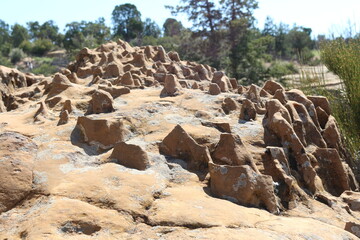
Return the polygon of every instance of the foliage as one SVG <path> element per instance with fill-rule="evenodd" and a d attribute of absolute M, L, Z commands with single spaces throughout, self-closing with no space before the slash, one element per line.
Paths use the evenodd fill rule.
<path fill-rule="evenodd" d="M 298 73 L 298 70 L 293 63 L 282 62 L 276 61 L 269 67 L 268 72 L 269 76 L 279 80 L 283 79 L 281 78 L 287 75 Z"/>
<path fill-rule="evenodd" d="M 33 46 L 31 50 L 31 53 L 37 56 L 42 56 L 47 52 L 54 48 L 54 46 L 51 41 L 52 40 L 46 39 L 37 39 L 33 44 Z"/>
<path fill-rule="evenodd" d="M 144 27 L 142 22 L 141 19 L 141 14 L 137 9 L 135 5 L 127 3 L 128 4 L 124 4 L 116 6 L 112 13 L 112 20 L 114 27 L 113 26 L 114 36 L 115 36 L 124 38 L 127 42 L 139 36 L 141 32 L 142 32 Z"/>
<path fill-rule="evenodd" d="M 30 37 L 28 33 L 27 29 L 19 24 L 16 24 L 12 26 L 11 37 L 12 44 L 15 48 L 19 47 L 22 42 L 30 39 Z"/>
<path fill-rule="evenodd" d="M 0 65 L 8 67 L 12 67 L 12 63 L 10 62 L 8 58 L 5 57 L 0 54 Z"/>
<path fill-rule="evenodd" d="M 171 37 L 180 35 L 184 28 L 181 22 L 180 22 L 173 18 L 167 18 L 164 24 L 163 23 L 164 36 L 167 37 Z"/>
<path fill-rule="evenodd" d="M 100 17 L 97 21 L 93 22 L 88 22 L 84 21 L 78 22 L 73 22 L 66 25 L 65 34 L 63 41 L 63 44 L 66 50 L 71 53 L 86 47 L 90 48 L 94 48 L 110 39 L 110 29 L 105 24 L 105 19 Z"/>
<path fill-rule="evenodd" d="M 44 63 L 32 69 L 32 71 L 33 73 L 39 75 L 37 74 L 42 74 L 46 76 L 52 75 L 52 74 L 56 73 L 58 69 L 57 68 L 57 67 L 52 65 L 48 63 Z"/>
<path fill-rule="evenodd" d="M 22 49 L 18 48 L 14 48 L 10 51 L 9 55 L 11 63 L 15 64 L 16 63 L 22 60 L 26 56 Z"/>
<path fill-rule="evenodd" d="M 156 38 L 160 37 L 161 33 L 160 27 L 153 21 L 149 18 L 146 18 L 145 22 L 143 23 L 144 25 L 144 29 L 142 35 L 145 36 L 151 36 L 155 38 Z"/>
<path fill-rule="evenodd" d="M 335 40 L 323 42 L 321 45 L 321 58 L 328 69 L 340 77 L 345 87 L 345 91 L 346 101 L 350 110 L 343 125 L 344 129 L 350 136 L 355 134 L 358 140 L 360 136 L 360 61 L 360 39 L 349 39 L 347 40 L 340 38 Z"/>

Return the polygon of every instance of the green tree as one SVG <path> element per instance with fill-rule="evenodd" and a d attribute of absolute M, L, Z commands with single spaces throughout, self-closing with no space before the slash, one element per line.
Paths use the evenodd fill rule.
<path fill-rule="evenodd" d="M 175 36 L 179 36 L 181 32 L 182 30 L 183 32 L 184 28 L 181 22 L 176 20 L 177 19 L 171 18 L 167 18 L 164 24 L 163 23 L 164 36 L 171 37 Z"/>
<path fill-rule="evenodd" d="M 310 60 L 312 55 L 311 56 L 310 50 L 313 46 L 313 42 L 311 39 L 311 29 L 309 28 L 297 27 L 296 26 L 291 30 L 290 30 L 287 36 L 287 40 L 292 49 L 292 54 L 296 56 L 297 56 L 299 61 L 304 61 L 304 63 L 306 63 Z"/>
<path fill-rule="evenodd" d="M 114 9 L 112 13 L 113 31 L 114 36 L 122 37 L 124 40 L 129 41 L 137 37 L 142 33 L 143 29 L 143 23 L 141 20 L 141 13 L 137 9 L 135 5 L 127 3 L 127 4 L 118 5 Z"/>
<path fill-rule="evenodd" d="M 250 27 L 252 27 L 254 22 L 253 12 L 258 6 L 257 0 L 219 0 L 222 7 L 223 15 L 223 22 L 228 28 L 229 55 L 230 65 L 230 74 L 236 78 L 240 76 L 237 70 L 240 63 L 244 61 L 247 55 L 248 47 L 249 36 L 248 36 Z M 244 47 L 240 47 L 241 51 L 239 51 L 239 47 L 240 43 L 244 45 Z"/>
<path fill-rule="evenodd" d="M 11 37 L 12 44 L 15 48 L 19 47 L 22 42 L 30 39 L 30 37 L 27 29 L 24 27 L 18 24 L 16 24 L 12 26 Z"/>
<path fill-rule="evenodd" d="M 160 37 L 161 33 L 161 30 L 159 26 L 153 21 L 149 18 L 146 18 L 145 22 L 143 23 L 144 27 L 143 34 L 141 35 L 146 36 L 151 36 L 155 38 L 156 38 Z"/>
<path fill-rule="evenodd" d="M 9 43 L 10 41 L 10 30 L 9 25 L 5 22 L 1 20 L 0 21 L 0 56 L 2 55 L 7 56 L 9 52 L 11 47 Z"/>
<path fill-rule="evenodd" d="M 219 52 L 220 54 L 220 38 L 219 31 L 221 24 L 221 12 L 215 5 L 214 1 L 208 0 L 182 0 L 180 5 L 175 7 L 167 6 L 167 8 L 171 10 L 172 14 L 176 15 L 180 13 L 184 13 L 188 15 L 188 20 L 193 23 L 193 29 L 195 32 L 192 36 L 194 42 L 202 41 L 201 47 L 201 51 L 205 58 L 204 62 L 211 65 L 215 67 L 219 67 L 220 65 Z M 195 48 L 192 52 L 196 52 Z"/>

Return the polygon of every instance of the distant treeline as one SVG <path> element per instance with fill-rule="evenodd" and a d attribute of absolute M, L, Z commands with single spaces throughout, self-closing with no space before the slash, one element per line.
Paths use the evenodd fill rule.
<path fill-rule="evenodd" d="M 85 47 L 93 48 L 110 40 L 123 39 L 134 45 L 161 45 L 168 51 L 177 51 L 183 59 L 209 64 L 219 69 L 226 70 L 229 75 L 248 83 L 266 79 L 270 76 L 277 77 L 294 72 L 294 65 L 279 63 L 279 60 L 291 60 L 306 64 L 317 64 L 313 52 L 317 41 L 311 39 L 312 29 L 298 26 L 291 27 L 282 23 L 276 25 L 269 16 L 262 30 L 253 26 L 256 20 L 253 15 L 253 11 L 259 6 L 256 0 L 222 0 L 216 6 L 212 0 L 183 0 L 179 6 L 167 6 L 173 14 L 184 13 L 193 25 L 191 29 L 183 27 L 182 23 L 174 18 L 166 19 L 162 28 L 149 18 L 142 22 L 141 14 L 134 4 L 124 4 L 116 6 L 112 13 L 112 26 L 107 26 L 103 17 L 93 22 L 89 21 L 73 22 L 66 24 L 64 31 L 59 31 L 59 27 L 51 20 L 41 24 L 37 21 L 28 23 L 24 26 L 17 24 L 10 26 L 0 19 L 0 64 L 7 65 L 16 63 L 26 54 L 32 56 L 43 56 L 47 51 L 65 48 L 70 55 Z"/>

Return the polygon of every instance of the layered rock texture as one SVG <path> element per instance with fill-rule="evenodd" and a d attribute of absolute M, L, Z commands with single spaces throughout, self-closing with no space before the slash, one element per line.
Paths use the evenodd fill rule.
<path fill-rule="evenodd" d="M 27 75 L 1 66 L 0 137 L 0 239 L 314 239 L 358 239 L 360 231 L 359 183 L 349 165 L 350 161 L 328 101 L 322 96 L 307 96 L 299 90 L 287 90 L 276 82 L 268 81 L 262 86 L 240 86 L 235 79 L 229 79 L 226 74 L 209 66 L 181 60 L 177 53 L 165 51 L 161 46 L 132 47 L 121 40 L 101 45 L 98 49 L 82 49 L 73 63 L 52 77 L 40 77 Z"/>

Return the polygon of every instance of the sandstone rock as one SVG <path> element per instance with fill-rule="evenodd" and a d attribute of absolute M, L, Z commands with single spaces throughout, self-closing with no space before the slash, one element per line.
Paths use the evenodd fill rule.
<path fill-rule="evenodd" d="M 220 136 L 220 141 L 216 146 L 214 151 L 211 155 L 214 163 L 219 164 L 224 164 L 234 166 L 249 165 L 255 172 L 259 173 L 253 159 L 251 155 L 248 151 L 238 135 L 227 133 L 222 133 Z"/>
<path fill-rule="evenodd" d="M 139 146 L 133 144 L 129 144 L 124 142 L 121 142 L 116 144 L 114 148 L 110 157 L 110 159 L 115 159 L 117 163 L 122 165 L 126 167 L 133 168 L 139 170 L 145 170 L 149 165 L 149 161 L 147 153 Z"/>
<path fill-rule="evenodd" d="M 69 99 L 64 102 L 64 103 L 61 111 L 68 111 L 69 114 L 73 112 L 73 108 L 71 103 L 71 99 L 70 101 Z"/>
<path fill-rule="evenodd" d="M 197 82 L 195 82 L 193 83 L 191 88 L 194 89 L 199 89 L 199 86 Z"/>
<path fill-rule="evenodd" d="M 281 90 L 282 92 L 286 92 L 285 91 L 284 87 L 280 84 L 274 81 L 270 80 L 266 81 L 262 89 L 271 94 L 272 95 L 274 95 L 275 94 L 277 90 Z"/>
<path fill-rule="evenodd" d="M 34 121 L 40 121 L 47 117 L 49 115 L 49 111 L 44 102 L 39 102 L 41 103 L 37 103 L 40 105 L 33 118 L 34 118 Z"/>
<path fill-rule="evenodd" d="M 226 114 L 228 114 L 232 111 L 238 110 L 240 107 L 238 103 L 233 99 L 228 97 L 227 97 L 223 100 L 222 104 L 222 108 Z"/>
<path fill-rule="evenodd" d="M 2 132 L 0 135 L 0 167 L 1 171 L 0 178 L 0 213 L 9 210 L 29 195 L 32 190 L 33 172 L 33 167 L 37 149 L 37 145 L 29 138 L 14 132 Z"/>
<path fill-rule="evenodd" d="M 264 174 L 270 175 L 275 183 L 276 194 L 279 198 L 284 209 L 291 209 L 296 206 L 296 202 L 301 200 L 306 199 L 306 193 L 297 185 L 296 180 L 291 174 L 292 170 L 290 167 L 287 157 L 283 148 L 275 147 L 267 147 L 265 153 L 263 157 L 264 170 Z"/>
<path fill-rule="evenodd" d="M 326 125 L 327 121 L 328 123 L 329 115 L 319 106 L 317 107 L 316 108 L 316 112 L 318 117 L 319 123 L 321 128 L 324 129 Z"/>
<path fill-rule="evenodd" d="M 216 83 L 220 88 L 221 92 L 228 92 L 231 87 L 230 80 L 226 76 L 224 72 L 219 71 L 214 73 L 211 83 Z"/>
<path fill-rule="evenodd" d="M 223 122 L 206 122 L 202 121 L 201 124 L 204 126 L 216 128 L 218 130 L 223 133 L 231 133 L 231 128 L 229 123 Z M 210 117 L 206 116 L 204 118 L 210 119 Z"/>
<path fill-rule="evenodd" d="M 168 54 L 169 58 L 173 61 L 179 62 L 180 60 L 179 54 L 176 52 L 170 51 Z"/>
<path fill-rule="evenodd" d="M 238 81 L 234 78 L 230 78 L 230 82 L 233 90 L 234 89 L 237 90 L 239 88 L 238 83 Z"/>
<path fill-rule="evenodd" d="M 110 93 L 106 92 L 102 90 L 97 90 L 92 94 L 92 98 L 90 101 L 89 108 L 87 112 L 87 114 L 94 114 L 105 113 L 109 113 L 114 111 L 113 104 L 113 99 Z"/>
<path fill-rule="evenodd" d="M 105 68 L 104 66 L 104 73 L 102 77 L 106 79 L 109 78 L 111 78 L 118 77 L 124 74 L 123 69 L 123 67 L 121 63 L 117 63 L 111 62 L 113 63 L 109 63 Z"/>
<path fill-rule="evenodd" d="M 344 166 L 345 163 L 342 162 L 337 150 L 335 149 L 323 148 L 319 148 L 314 152 L 312 153 L 316 158 L 320 167 L 316 168 L 317 173 L 322 180 L 325 190 L 335 196 L 339 196 L 345 191 L 350 189 L 349 178 L 348 180 L 347 172 Z"/>
<path fill-rule="evenodd" d="M 217 95 L 221 93 L 221 90 L 219 86 L 215 83 L 211 83 L 209 86 L 209 94 L 212 95 Z"/>
<path fill-rule="evenodd" d="M 67 123 L 69 119 L 69 112 L 66 110 L 62 110 L 60 113 L 59 118 L 60 118 L 57 125 L 60 126 L 58 125 L 63 125 Z"/>
<path fill-rule="evenodd" d="M 345 230 L 353 234 L 359 238 L 360 238 L 360 224 L 359 224 L 352 222 L 347 222 L 345 226 Z"/>
<path fill-rule="evenodd" d="M 181 94 L 182 92 L 182 88 L 175 75 L 169 74 L 167 75 L 166 75 L 164 87 L 160 94 L 161 97 L 172 96 L 176 96 Z"/>
<path fill-rule="evenodd" d="M 315 108 L 317 107 L 321 107 L 328 115 L 331 115 L 331 110 L 329 102 L 327 98 L 323 96 L 308 96 L 307 98 L 314 104 Z"/>
<path fill-rule="evenodd" d="M 242 104 L 239 119 L 242 120 L 248 121 L 252 120 L 255 120 L 256 118 L 256 109 L 254 103 L 247 99 L 245 99 Z"/>
<path fill-rule="evenodd" d="M 334 148 L 338 150 L 340 153 L 342 147 L 340 133 L 336 123 L 336 121 L 334 117 L 330 115 L 326 124 L 325 127 L 324 132 L 323 130 L 322 135 L 326 143 L 329 148 Z"/>
<path fill-rule="evenodd" d="M 68 88 L 73 86 L 72 84 L 66 76 L 59 73 L 56 73 L 50 85 L 45 89 L 45 93 L 49 94 L 48 95 L 47 99 L 48 99 L 57 95 L 64 91 Z"/>
<path fill-rule="evenodd" d="M 211 192 L 216 196 L 236 202 L 242 205 L 258 207 L 264 206 L 268 211 L 274 213 L 278 212 L 278 205 L 274 190 L 271 176 L 268 176 L 256 173 L 251 167 L 246 165 L 240 166 L 219 165 L 211 162 L 209 164 Z"/>
<path fill-rule="evenodd" d="M 129 135 L 129 131 L 125 127 L 123 121 L 117 119 L 113 120 L 109 120 L 102 118 L 100 118 L 96 116 L 89 116 L 79 117 L 77 121 L 77 128 L 81 131 L 82 135 L 83 141 L 91 145 L 97 146 L 99 150 L 106 150 L 111 148 L 117 143 L 125 141 Z"/>
<path fill-rule="evenodd" d="M 115 99 L 120 96 L 125 94 L 129 94 L 130 92 L 130 88 L 126 87 L 119 87 L 115 86 L 109 87 L 100 85 L 98 88 L 106 92 L 110 93 L 110 94 L 114 100 Z"/>
<path fill-rule="evenodd" d="M 360 211 L 360 193 L 358 192 L 349 191 L 345 191 L 341 194 L 340 199 L 341 197 L 343 201 L 348 204 L 348 205 L 352 211 Z"/>
<path fill-rule="evenodd" d="M 261 88 L 253 84 L 252 84 L 249 89 L 246 93 L 245 95 L 247 99 L 251 100 L 253 102 L 261 102 L 260 95 Z"/>
<path fill-rule="evenodd" d="M 184 160 L 188 163 L 188 168 L 192 170 L 200 170 L 206 168 L 209 161 L 211 157 L 209 152 L 207 148 L 196 143 L 196 141 L 179 125 L 177 125 L 163 140 L 159 146 L 159 150 L 161 154 L 168 155 L 172 157 L 179 158 Z"/>
<path fill-rule="evenodd" d="M 280 89 L 278 89 L 277 91 L 276 89 L 275 95 L 274 93 L 273 99 L 276 99 L 280 101 L 280 103 L 285 104 L 286 104 L 287 100 L 284 90 Z"/>

